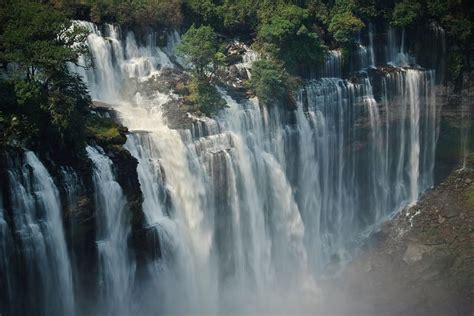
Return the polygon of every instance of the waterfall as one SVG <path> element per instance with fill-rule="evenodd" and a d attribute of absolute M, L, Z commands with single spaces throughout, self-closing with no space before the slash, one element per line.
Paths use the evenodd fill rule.
<path fill-rule="evenodd" d="M 342 54 L 340 50 L 330 50 L 327 55 L 325 59 L 324 68 L 322 72 L 319 77 L 341 77 L 342 75 Z"/>
<path fill-rule="evenodd" d="M 380 102 L 376 101 L 371 82 L 368 78 L 357 84 L 334 78 L 325 78 L 311 82 L 305 88 L 305 93 L 301 98 L 307 97 L 308 111 L 303 113 L 301 102 L 297 114 L 298 137 L 301 149 L 299 163 L 300 169 L 297 179 L 297 198 L 307 229 L 306 236 L 307 247 L 315 249 L 313 263 L 315 267 L 328 260 L 335 251 L 343 259 L 349 242 L 353 242 L 360 233 L 383 220 L 406 205 L 417 200 L 421 192 L 433 186 L 434 152 L 437 134 L 437 109 L 434 100 L 434 74 L 429 71 L 407 69 L 383 77 Z"/>
<path fill-rule="evenodd" d="M 0 293 L 4 293 L 4 295 L 0 297 L 0 306 L 6 306 L 8 302 L 13 301 L 15 293 L 13 291 L 15 282 L 12 271 L 13 271 L 12 262 L 14 262 L 14 252 L 12 234 L 10 230 L 9 226 L 6 220 L 6 211 L 4 207 L 3 198 L 3 194 L 0 190 L 0 261 L 0 279 L 2 280 L 2 284 L 0 286 Z M 0 309 L 0 312 L 8 312 Z"/>
<path fill-rule="evenodd" d="M 131 288 L 134 271 L 134 267 L 133 263 L 130 259 L 127 243 L 130 231 L 129 218 L 126 207 L 126 201 L 120 186 L 115 180 L 112 169 L 112 161 L 102 152 L 100 148 L 95 148 L 88 146 L 86 149 L 88 157 L 91 159 L 94 165 L 94 173 L 93 177 L 94 183 L 95 201 L 97 217 L 97 246 L 99 262 L 99 287 L 106 310 L 101 314 L 118 315 L 129 315 L 128 308 L 130 304 L 129 298 L 131 293 Z"/>
<path fill-rule="evenodd" d="M 155 262 L 150 263 L 148 267 L 151 279 L 146 286 L 163 295 L 163 300 L 149 307 L 169 313 L 177 310 L 182 313 L 190 313 L 199 303 L 200 312 L 208 312 L 212 304 L 207 300 L 212 299 L 212 287 L 205 289 L 197 287 L 204 282 L 196 282 L 200 278 L 210 278 L 209 263 L 211 237 L 203 224 L 204 220 L 202 211 L 207 209 L 207 198 L 204 191 L 205 185 L 204 180 L 196 175 L 188 164 L 186 148 L 177 131 L 169 129 L 163 122 L 160 115 L 147 117 L 147 112 L 137 111 L 134 121 L 145 127 L 155 125 L 156 129 L 152 129 L 146 133 L 141 132 L 130 135 L 125 146 L 139 162 L 138 169 L 138 174 L 144 197 L 143 209 L 147 224 L 151 229 L 156 230 L 158 235 L 162 258 Z M 176 306 L 175 301 L 176 294 L 187 299 L 180 306 Z"/>
<path fill-rule="evenodd" d="M 74 315 L 74 298 L 71 269 L 64 234 L 61 213 L 61 207 L 58 190 L 47 170 L 33 152 L 26 152 L 21 160 L 11 159 L 8 163 L 8 175 L 10 184 L 12 220 L 13 229 L 11 231 L 18 243 L 17 248 L 25 267 L 22 277 L 25 281 L 15 280 L 14 284 L 8 284 L 8 290 L 13 291 L 17 300 L 13 305 L 13 313 L 20 313 L 44 315 Z M 7 276 L 13 276 L 15 267 L 9 266 L 14 260 L 9 260 L 3 270 Z M 2 220 L 2 235 L 8 233 Z M 26 293 L 28 297 L 22 297 L 19 293 Z M 2 252 L 9 249 L 2 245 Z"/>
<path fill-rule="evenodd" d="M 388 32 L 387 41 L 387 45 L 386 58 L 387 62 L 396 66 L 408 66 L 415 63 L 413 59 L 405 50 L 406 41 L 405 34 L 405 29 L 402 29 L 400 37 L 397 33 L 396 29 L 390 27 Z"/>
<path fill-rule="evenodd" d="M 228 106 L 215 118 L 191 117 L 192 128 L 177 130 L 169 128 L 163 106 L 177 99 L 175 94 L 156 91 L 144 92 L 136 87 L 173 65 L 174 44 L 180 40 L 173 33 L 169 44 L 163 50 L 156 46 L 153 33 L 140 45 L 132 33 L 122 34 L 114 27 L 106 25 L 99 29 L 91 23 L 78 22 L 92 30 L 87 41 L 97 68 L 86 70 L 70 67 L 83 76 L 94 99 L 110 103 L 130 132 L 125 147 L 138 161 L 137 171 L 143 196 L 144 229 L 152 241 L 142 277 L 133 280 L 133 311 L 143 314 L 183 314 L 270 313 L 272 301 L 278 306 L 295 304 L 295 312 L 302 301 L 315 301 L 317 296 L 317 279 L 350 259 L 353 249 L 386 219 L 418 199 L 421 193 L 433 185 L 434 151 L 436 147 L 439 111 L 434 100 L 434 71 L 406 67 L 414 59 L 404 51 L 404 32 L 400 39 L 394 30 L 389 30 L 386 60 L 394 65 L 389 73 L 376 71 L 373 36 L 370 31 L 368 48 L 360 44 L 355 63 L 356 73 L 350 81 L 342 79 L 341 51 L 331 51 L 318 79 L 305 82 L 298 97 L 297 110 L 261 107 L 255 98 L 236 102 L 223 89 L 218 90 Z M 98 224 L 99 242 L 114 244 L 114 253 L 103 250 L 101 258 L 112 262 L 102 265 L 103 286 L 121 302 L 125 302 L 132 280 L 128 278 L 133 269 L 124 240 L 129 231 L 123 218 L 110 216 L 123 209 L 123 196 L 112 175 L 110 160 L 99 150 L 89 147 L 88 152 L 95 165 L 96 204 L 100 215 Z M 239 67 L 247 69 L 258 56 L 250 52 Z M 111 278 L 124 281 L 116 290 Z M 109 196 L 114 196 L 115 206 L 107 205 Z M 104 180 L 115 184 L 106 186 Z"/>
<path fill-rule="evenodd" d="M 369 34 L 369 47 L 370 61 L 370 65 L 371 67 L 375 67 L 376 65 L 375 60 L 375 56 L 373 38 L 373 26 L 371 22 L 369 25 L 368 36 Z"/>

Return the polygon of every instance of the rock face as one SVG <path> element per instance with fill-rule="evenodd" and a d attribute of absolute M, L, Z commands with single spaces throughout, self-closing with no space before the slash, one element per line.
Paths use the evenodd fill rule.
<path fill-rule="evenodd" d="M 403 257 L 403 261 L 409 265 L 418 262 L 423 259 L 423 255 L 431 250 L 431 247 L 422 244 L 416 243 L 409 243 L 407 247 L 407 249 Z"/>
<path fill-rule="evenodd" d="M 434 190 L 426 194 L 419 203 L 404 211 L 395 219 L 385 224 L 380 231 L 372 237 L 371 241 L 352 262 L 342 272 L 338 279 L 329 282 L 335 293 L 354 300 L 350 305 L 355 308 L 353 315 L 471 315 L 474 311 L 474 185 L 471 181 L 474 177 L 474 171 L 456 171 Z"/>
<path fill-rule="evenodd" d="M 472 122 L 474 118 L 474 108 L 471 103 L 474 97 L 474 89 L 470 88 L 474 85 L 474 73 L 473 71 L 464 74 L 461 90 L 456 91 L 452 85 L 446 86 L 438 86 L 436 93 L 436 100 L 441 109 L 441 115 L 439 137 L 437 144 L 435 176 L 435 183 L 446 177 L 454 168 L 458 168 L 466 163 L 472 164 L 474 156 L 470 155 L 474 147 L 473 137 L 474 133 Z"/>

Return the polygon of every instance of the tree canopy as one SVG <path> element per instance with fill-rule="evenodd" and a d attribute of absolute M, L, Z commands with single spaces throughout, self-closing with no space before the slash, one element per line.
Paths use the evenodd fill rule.
<path fill-rule="evenodd" d="M 40 75 L 44 77 L 50 76 L 57 72 L 62 72 L 67 62 L 75 62 L 80 54 L 85 54 L 87 50 L 84 44 L 87 34 L 86 30 L 72 23 L 70 19 L 63 13 L 36 2 L 21 1 L 7 7 L 3 13 L 6 24 L 2 31 L 2 40 L 0 44 L 0 60 L 13 63 L 18 67 L 17 71 L 22 72 L 30 79 L 39 79 L 35 76 Z"/>
<path fill-rule="evenodd" d="M 223 60 L 223 54 L 218 52 L 218 44 L 216 35 L 212 27 L 208 26 L 195 27 L 193 24 L 182 36 L 181 42 L 177 47 L 177 51 L 189 64 L 192 70 L 193 78 L 188 86 L 189 95 L 187 96 L 187 100 L 197 106 L 204 113 L 210 116 L 225 106 L 225 102 L 221 97 L 213 84 L 213 76 L 219 66 Z"/>
<path fill-rule="evenodd" d="M 216 35 L 212 27 L 208 26 L 204 26 L 196 27 L 193 25 L 182 35 L 181 42 L 177 47 L 177 53 L 180 55 L 189 63 L 197 77 L 201 79 L 205 78 L 219 60 L 218 51 L 218 45 Z"/>
<path fill-rule="evenodd" d="M 2 93 L 2 105 L 0 111 L 0 128 L 3 136 L 0 140 L 0 145 L 15 145 L 46 148 L 57 150 L 64 147 L 80 149 L 83 145 L 82 131 L 83 117 L 90 102 L 90 98 L 85 86 L 77 75 L 68 72 L 67 63 L 76 62 L 79 55 L 85 53 L 84 41 L 87 35 L 85 30 L 73 24 L 67 15 L 49 6 L 32 1 L 6 2 L 1 8 L 2 27 L 0 29 L 0 59 L 4 68 L 0 77 L 0 85 Z M 40 144 L 46 140 L 49 144 Z"/>

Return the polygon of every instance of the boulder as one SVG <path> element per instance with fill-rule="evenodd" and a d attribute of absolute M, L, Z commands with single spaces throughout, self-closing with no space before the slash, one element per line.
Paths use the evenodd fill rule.
<path fill-rule="evenodd" d="M 409 243 L 405 252 L 403 256 L 403 261 L 409 265 L 420 261 L 423 259 L 423 255 L 431 250 L 431 247 L 417 243 Z"/>

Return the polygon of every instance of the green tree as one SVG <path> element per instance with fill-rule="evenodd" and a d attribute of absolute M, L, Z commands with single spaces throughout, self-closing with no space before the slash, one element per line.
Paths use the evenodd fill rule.
<path fill-rule="evenodd" d="M 293 89 L 291 78 L 282 65 L 269 59 L 263 59 L 253 63 L 251 70 L 251 78 L 248 83 L 250 88 L 258 98 L 262 105 L 267 106 L 278 105 L 288 99 Z"/>
<path fill-rule="evenodd" d="M 201 26 L 197 28 L 193 25 L 182 36 L 181 43 L 178 45 L 177 50 L 178 54 L 184 58 L 186 62 L 190 63 L 194 75 L 201 80 L 208 79 L 216 68 L 221 58 L 221 54 L 218 54 L 218 44 L 216 35 L 212 27 L 208 26 Z"/>
<path fill-rule="evenodd" d="M 0 28 L 0 60 L 5 64 L 12 65 L 0 77 L 2 95 L 1 122 L 2 136 L 0 143 L 28 147 L 56 152 L 60 149 L 81 149 L 84 144 L 82 135 L 83 127 L 83 118 L 90 101 L 86 88 L 79 77 L 68 72 L 67 63 L 76 63 L 79 55 L 87 51 L 84 42 L 88 33 L 74 25 L 65 14 L 48 5 L 30 1 L 10 1 L 0 8 L 0 17 L 5 24 Z M 45 144 L 41 141 L 45 139 L 49 140 Z"/>
<path fill-rule="evenodd" d="M 354 43 L 355 35 L 362 30 L 365 26 L 363 22 L 350 11 L 343 11 L 335 14 L 331 19 L 328 30 L 333 36 L 336 41 L 342 45 L 347 47 Z"/>
<path fill-rule="evenodd" d="M 287 69 L 294 74 L 300 74 L 305 69 L 316 66 L 323 61 L 325 49 L 316 32 L 310 30 L 309 23 L 309 11 L 301 7 L 294 5 L 282 5 L 275 8 L 267 8 L 260 11 L 260 14 L 262 22 L 258 30 L 257 38 L 264 50 L 275 58 L 283 61 Z"/>
<path fill-rule="evenodd" d="M 226 107 L 226 102 L 220 95 L 215 87 L 208 82 L 194 78 L 193 78 L 188 86 L 189 94 L 186 99 L 197 107 L 200 111 L 208 116 L 212 116 L 222 109 Z"/>
<path fill-rule="evenodd" d="M 400 27 L 406 27 L 410 25 L 415 22 L 419 15 L 421 11 L 421 4 L 416 1 L 410 0 L 412 1 L 404 0 L 404 1 L 397 3 L 394 8 L 392 15 L 392 19 L 391 23 L 395 26 Z"/>
<path fill-rule="evenodd" d="M 0 46 L 0 58 L 18 66 L 17 71 L 29 80 L 41 79 L 46 80 L 56 72 L 64 72 L 67 62 L 76 62 L 79 55 L 88 52 L 84 42 L 88 34 L 84 29 L 72 23 L 65 14 L 52 8 L 48 5 L 27 1 L 11 3 L 4 8 L 4 13 L 7 24 L 2 31 Z"/>
<path fill-rule="evenodd" d="M 253 0 L 242 0 L 238 1 L 232 0 L 224 0 L 223 4 L 216 9 L 217 13 L 222 23 L 226 32 L 228 30 L 234 33 L 240 33 L 245 35 L 245 33 L 250 34 L 255 30 L 258 23 L 257 13 L 258 11 L 258 2 Z"/>
<path fill-rule="evenodd" d="M 221 97 L 213 83 L 217 71 L 219 66 L 223 61 L 224 55 L 218 51 L 218 44 L 216 35 L 212 27 L 208 26 L 201 26 L 196 28 L 193 24 L 182 37 L 182 40 L 177 49 L 178 54 L 182 56 L 192 69 L 192 73 L 193 77 L 188 86 L 189 94 L 186 99 L 197 106 L 199 110 L 210 117 L 225 106 L 225 102 Z"/>

